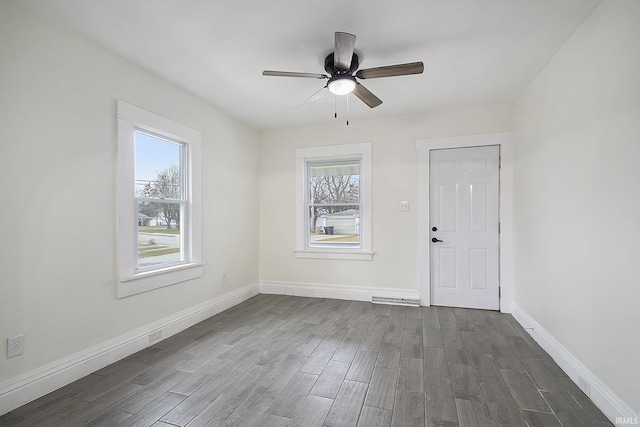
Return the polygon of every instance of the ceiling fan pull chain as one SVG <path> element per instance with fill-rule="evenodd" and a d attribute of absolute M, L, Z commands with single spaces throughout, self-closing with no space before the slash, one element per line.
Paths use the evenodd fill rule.
<path fill-rule="evenodd" d="M 337 113 L 337 100 L 338 96 L 336 95 L 334 95 L 334 117 L 336 120 L 338 116 Z"/>
<path fill-rule="evenodd" d="M 345 98 L 346 98 L 346 113 L 347 117 L 346 124 L 348 127 L 349 123 L 349 94 L 347 94 Z"/>

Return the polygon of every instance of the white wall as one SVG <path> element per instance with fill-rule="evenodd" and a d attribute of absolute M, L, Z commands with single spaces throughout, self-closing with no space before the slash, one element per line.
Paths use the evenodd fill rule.
<path fill-rule="evenodd" d="M 514 192 L 514 238 L 516 270 L 516 303 L 577 359 L 602 385 L 625 403 L 636 417 L 640 412 L 640 343 L 638 332 L 640 321 L 640 281 L 638 271 L 640 254 L 640 49 L 640 2 L 633 0 L 606 0 L 560 50 L 554 58 L 518 99 L 516 106 L 516 154 Z"/>
<path fill-rule="evenodd" d="M 257 282 L 258 276 L 258 162 L 257 133 L 189 94 L 101 48 L 30 13 L 11 2 L 0 2 L 0 173 L 2 209 L 0 271 L 0 384 L 119 336 L 234 290 Z M 123 299 L 116 299 L 116 218 L 115 205 L 116 141 L 116 99 L 120 99 L 202 132 L 203 202 L 203 255 L 206 271 L 203 278 Z M 5 338 L 21 334 L 26 335 L 25 355 L 6 360 Z M 228 284 L 222 285 L 222 272 L 228 273 Z"/>
<path fill-rule="evenodd" d="M 418 291 L 417 262 L 418 154 L 415 141 L 422 138 L 512 131 L 511 108 L 508 104 L 479 108 L 472 108 L 382 119 L 350 122 L 349 127 L 342 121 L 325 125 L 290 129 L 265 131 L 261 134 L 260 151 L 260 281 L 294 284 L 336 285 L 346 288 L 354 287 L 391 288 Z M 372 142 L 372 157 L 373 249 L 375 253 L 373 261 L 295 259 L 295 148 L 352 143 Z M 398 212 L 399 201 L 411 201 L 410 212 Z"/>

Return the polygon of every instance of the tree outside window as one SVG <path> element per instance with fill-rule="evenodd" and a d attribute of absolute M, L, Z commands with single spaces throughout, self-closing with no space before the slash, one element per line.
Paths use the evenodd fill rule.
<path fill-rule="evenodd" d="M 180 200 L 180 170 L 175 164 L 158 172 L 155 179 L 141 183 L 142 188 L 138 190 L 138 197 L 164 200 L 164 199 Z M 139 211 L 150 218 L 159 218 L 159 225 L 166 225 L 167 230 L 173 227 L 180 228 L 180 206 L 176 204 L 167 204 L 152 202 L 142 202 L 139 207 Z"/>

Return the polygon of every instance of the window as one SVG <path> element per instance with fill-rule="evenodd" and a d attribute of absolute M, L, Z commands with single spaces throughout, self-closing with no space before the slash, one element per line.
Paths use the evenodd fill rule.
<path fill-rule="evenodd" d="M 200 134 L 196 131 L 118 100 L 118 296 L 123 297 L 200 277 L 204 273 L 201 261 L 200 166 Z"/>
<path fill-rule="evenodd" d="M 135 200 L 137 216 L 137 234 L 136 269 L 142 270 L 160 267 L 164 264 L 169 265 L 184 262 L 188 259 L 185 249 L 189 246 L 184 244 L 183 239 L 188 236 L 181 232 L 182 225 L 180 219 L 187 217 L 187 183 L 184 177 L 186 143 L 159 136 L 143 130 L 134 130 Z"/>
<path fill-rule="evenodd" d="M 367 143 L 307 148 L 301 148 L 296 151 L 297 171 L 297 258 L 321 258 L 367 260 L 372 259 L 371 230 L 370 174 L 371 166 L 371 145 Z"/>
<path fill-rule="evenodd" d="M 307 237 L 309 247 L 325 247 L 330 245 L 337 247 L 360 247 L 360 166 L 360 159 L 336 161 L 308 161 L 307 184 L 308 194 L 306 198 L 309 213 L 308 224 L 309 233 Z"/>

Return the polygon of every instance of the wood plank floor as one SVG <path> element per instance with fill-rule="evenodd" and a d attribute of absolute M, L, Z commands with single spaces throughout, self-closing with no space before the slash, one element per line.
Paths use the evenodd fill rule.
<path fill-rule="evenodd" d="M 606 418 L 510 315 L 487 311 L 437 307 L 414 308 L 338 300 L 269 295 L 260 295 L 133 355 L 0 417 L 1 426 L 281 426 L 395 426 L 612 426 Z"/>

